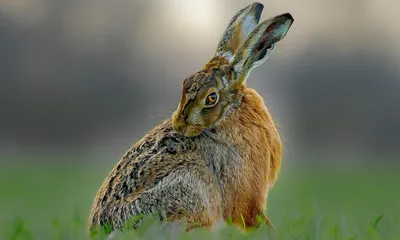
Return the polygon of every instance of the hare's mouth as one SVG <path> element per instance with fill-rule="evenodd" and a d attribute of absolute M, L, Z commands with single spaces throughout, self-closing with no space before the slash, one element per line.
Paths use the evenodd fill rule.
<path fill-rule="evenodd" d="M 173 130 L 182 135 L 188 137 L 193 137 L 197 136 L 201 134 L 203 130 L 203 128 L 201 125 L 197 124 L 188 124 L 183 121 L 174 119 L 173 118 L 172 125 Z"/>
<path fill-rule="evenodd" d="M 195 126 L 189 126 L 183 131 L 182 132 L 184 136 L 189 137 L 194 137 L 199 136 L 202 132 L 203 131 L 202 127 L 198 125 L 193 125 Z"/>

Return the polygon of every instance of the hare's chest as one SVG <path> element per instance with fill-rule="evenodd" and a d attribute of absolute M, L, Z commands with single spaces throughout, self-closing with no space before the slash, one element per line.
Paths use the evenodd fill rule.
<path fill-rule="evenodd" d="M 240 161 L 231 166 L 229 176 L 226 182 L 227 192 L 226 217 L 231 217 L 233 222 L 240 224 L 244 221 L 248 225 L 255 224 L 258 215 L 265 210 L 266 200 L 268 190 L 276 178 L 276 174 L 280 166 L 280 143 L 278 134 L 276 130 L 275 125 L 264 104 L 261 97 L 253 90 L 249 89 L 245 89 L 243 99 L 240 106 L 221 127 L 222 132 L 224 132 L 224 139 L 234 147 L 240 153 Z"/>
<path fill-rule="evenodd" d="M 231 145 L 237 154 L 236 156 L 231 154 L 231 158 L 223 160 L 222 174 L 227 195 L 226 213 L 234 220 L 242 221 L 242 218 L 253 216 L 257 209 L 261 209 L 265 200 L 267 194 L 268 184 L 267 180 L 269 164 L 269 150 L 266 141 L 265 134 L 262 129 L 251 129 L 251 127 L 239 133 Z"/>

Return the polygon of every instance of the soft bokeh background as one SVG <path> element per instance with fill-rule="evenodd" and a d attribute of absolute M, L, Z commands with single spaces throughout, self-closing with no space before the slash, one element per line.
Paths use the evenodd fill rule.
<path fill-rule="evenodd" d="M 77 207 L 86 214 L 96 190 L 111 167 L 131 145 L 162 120 L 169 117 L 180 99 L 181 83 L 186 76 L 200 69 L 212 56 L 223 31 L 234 13 L 253 1 L 224 0 L 18 0 L 1 0 L 0 5 L 0 166 L 1 170 L 0 217 L 11 218 L 18 216 L 53 216 Z M 304 202 L 312 205 L 311 199 L 329 206 L 337 204 L 330 196 L 341 197 L 342 205 L 351 209 L 350 198 L 354 206 L 368 198 L 372 204 L 358 210 L 376 209 L 377 214 L 390 204 L 398 206 L 394 199 L 400 199 L 394 186 L 400 181 L 397 173 L 400 156 L 400 25 L 397 14 L 400 4 L 397 0 L 372 1 L 368 0 L 263 0 L 264 7 L 263 19 L 285 12 L 293 13 L 295 21 L 289 33 L 266 63 L 254 70 L 248 80 L 249 86 L 257 89 L 267 102 L 270 110 L 280 127 L 284 145 L 284 165 L 275 196 L 271 193 L 272 203 L 290 205 L 302 196 L 309 196 Z M 315 170 L 328 169 L 329 174 L 308 175 Z M 278 211 L 271 209 L 276 219 L 282 217 Z M 316 189 L 309 184 L 316 182 L 322 185 Z M 307 176 L 308 180 L 298 181 L 299 176 Z M 369 188 L 379 189 L 379 194 Z M 309 190 L 299 190 L 301 186 Z M 337 179 L 343 180 L 339 185 Z"/>

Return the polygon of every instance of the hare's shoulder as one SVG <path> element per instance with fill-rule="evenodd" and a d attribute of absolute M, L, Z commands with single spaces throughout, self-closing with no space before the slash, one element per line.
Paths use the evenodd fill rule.
<path fill-rule="evenodd" d="M 192 148 L 193 142 L 191 139 L 177 134 L 172 128 L 172 120 L 168 119 L 162 123 L 157 126 L 148 133 L 140 140 L 129 149 L 123 158 L 129 159 L 135 161 L 142 161 L 142 157 L 157 155 L 179 155 L 186 152 L 186 153 Z"/>
<path fill-rule="evenodd" d="M 200 157 L 196 151 L 193 151 L 193 140 L 181 136 L 177 134 L 172 130 L 171 121 L 167 120 L 153 129 L 131 148 L 126 153 L 119 162 L 115 166 L 104 183 L 103 188 L 104 197 L 114 201 L 137 197 L 142 193 L 154 187 L 169 175 L 177 171 L 186 170 L 199 167 L 198 165 L 203 164 L 197 159 Z"/>

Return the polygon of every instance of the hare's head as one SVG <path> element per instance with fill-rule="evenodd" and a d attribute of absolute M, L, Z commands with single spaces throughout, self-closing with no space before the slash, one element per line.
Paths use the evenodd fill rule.
<path fill-rule="evenodd" d="M 202 70 L 188 77 L 184 80 L 181 100 L 177 109 L 174 113 L 172 119 L 172 123 L 174 130 L 188 137 L 197 136 L 205 129 L 212 128 L 216 126 L 227 117 L 226 116 L 240 104 L 242 96 L 242 91 L 245 87 L 246 78 L 254 67 L 258 66 L 266 60 L 275 46 L 277 42 L 283 39 L 293 22 L 293 18 L 289 13 L 283 14 L 267 20 L 259 24 L 261 13 L 263 9 L 263 5 L 259 3 L 254 3 L 237 12 L 230 22 L 219 43 L 214 57 L 206 65 Z"/>

